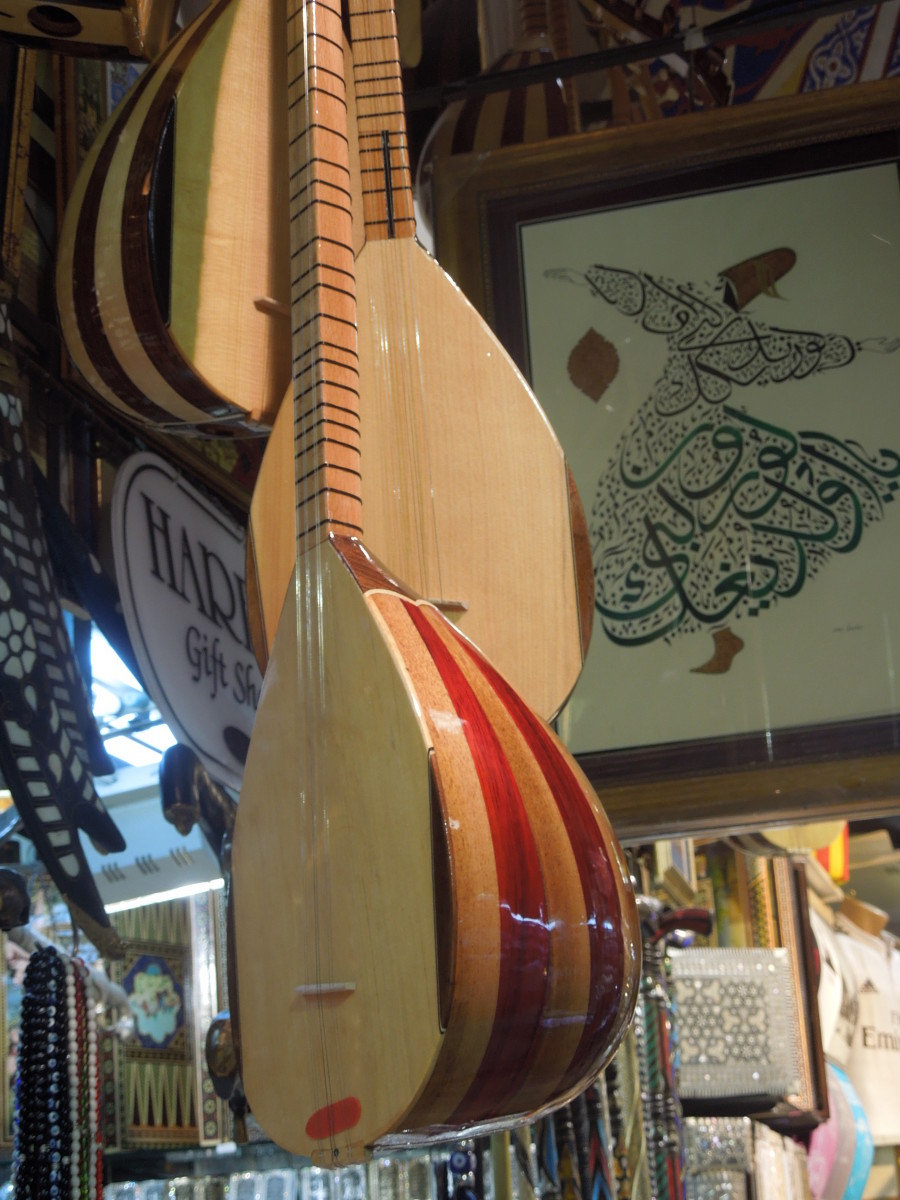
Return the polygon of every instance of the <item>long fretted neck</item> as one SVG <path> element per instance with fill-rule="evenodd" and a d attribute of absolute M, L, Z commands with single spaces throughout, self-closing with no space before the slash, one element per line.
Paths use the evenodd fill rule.
<path fill-rule="evenodd" d="M 287 22 L 290 201 L 292 362 L 296 464 L 297 554 L 306 552 L 331 534 L 358 535 L 362 530 L 360 475 L 359 402 L 355 283 L 351 231 L 349 153 L 340 0 L 288 0 Z"/>
<path fill-rule="evenodd" d="M 354 79 L 363 194 L 363 215 L 367 239 L 414 237 L 415 224 L 396 20 L 393 4 L 386 0 L 350 0 L 350 30 L 354 64 Z"/>

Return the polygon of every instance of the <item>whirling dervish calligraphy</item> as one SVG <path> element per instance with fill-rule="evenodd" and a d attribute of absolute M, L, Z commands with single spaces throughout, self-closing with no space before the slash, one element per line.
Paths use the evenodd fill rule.
<path fill-rule="evenodd" d="M 579 285 L 666 342 L 666 362 L 649 395 L 636 408 L 599 479 L 590 517 L 596 608 L 606 635 L 620 645 L 639 645 L 704 628 L 713 632 L 716 652 L 697 671 L 716 674 L 726 670 L 744 642 L 729 629 L 733 618 L 755 616 L 778 600 L 796 596 L 832 555 L 855 550 L 867 525 L 881 519 L 900 481 L 900 455 L 892 449 L 871 450 L 851 439 L 816 429 L 795 430 L 752 413 L 752 390 L 851 366 L 862 352 L 894 353 L 900 346 L 900 338 L 853 339 L 845 335 L 769 325 L 743 309 L 746 301 L 764 291 L 774 295 L 775 282 L 796 262 L 794 252 L 783 247 L 724 270 L 713 285 L 676 281 L 644 272 L 604 265 L 547 271 L 548 276 Z"/>

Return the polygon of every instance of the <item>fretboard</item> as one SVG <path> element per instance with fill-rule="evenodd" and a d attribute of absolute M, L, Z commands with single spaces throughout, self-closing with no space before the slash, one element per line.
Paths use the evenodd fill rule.
<path fill-rule="evenodd" d="M 332 534 L 361 534 L 359 399 L 355 285 L 351 230 L 349 153 L 340 0 L 288 0 L 288 106 L 290 193 L 292 360 L 295 434 L 298 553 L 302 553 Z"/>
<path fill-rule="evenodd" d="M 393 5 L 383 0 L 350 0 L 350 24 L 363 194 L 363 214 L 367 238 L 410 237 L 415 234 L 415 225 L 396 21 Z"/>

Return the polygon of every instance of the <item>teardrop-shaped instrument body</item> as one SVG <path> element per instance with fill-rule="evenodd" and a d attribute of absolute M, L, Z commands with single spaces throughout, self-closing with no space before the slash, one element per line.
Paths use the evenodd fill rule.
<path fill-rule="evenodd" d="M 417 600 L 382 569 L 355 539 L 332 538 L 299 561 L 273 646 L 238 807 L 233 854 L 235 925 L 243 1083 L 255 1117 L 275 1142 L 324 1166 L 359 1161 L 380 1144 L 413 1144 L 518 1121 L 566 1100 L 595 1077 L 628 1025 L 637 991 L 640 943 L 634 902 L 618 844 L 589 784 L 558 739 L 476 649 L 430 604 Z"/>
<path fill-rule="evenodd" d="M 254 1115 L 277 1142 L 322 1164 L 353 1162 L 389 1143 L 410 1144 L 527 1119 L 584 1087 L 611 1054 L 631 1016 L 638 984 L 639 940 L 635 906 L 620 848 L 594 793 L 564 746 L 489 660 L 438 611 L 379 564 L 363 542 L 363 411 L 351 215 L 339 0 L 290 0 L 288 76 L 291 120 L 291 199 L 295 565 L 272 645 L 238 806 L 233 849 L 234 921 L 243 1082 Z M 351 35 L 364 77 L 382 79 L 397 42 L 392 10 L 380 0 L 356 0 L 351 6 Z M 394 177 L 391 137 L 367 130 L 362 114 L 370 102 L 357 86 L 362 174 L 367 177 L 367 142 L 381 144 L 385 175 Z M 413 441 L 407 418 L 392 431 L 394 444 Z"/>
<path fill-rule="evenodd" d="M 439 265 L 411 237 L 368 241 L 356 259 L 360 373 L 366 401 L 360 420 L 362 488 L 367 548 L 420 596 L 430 599 L 484 652 L 536 711 L 549 720 L 567 699 L 581 671 L 592 625 L 593 577 L 584 516 L 561 447 L 537 401 L 503 347 Z M 292 502 L 295 470 L 292 406 L 286 402 L 276 420 L 251 503 L 248 531 L 250 608 L 258 659 L 265 664 L 296 557 Z"/>

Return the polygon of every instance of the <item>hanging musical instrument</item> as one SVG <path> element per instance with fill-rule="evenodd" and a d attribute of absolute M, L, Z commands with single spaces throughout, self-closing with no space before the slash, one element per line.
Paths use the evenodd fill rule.
<path fill-rule="evenodd" d="M 636 995 L 640 952 L 635 906 L 618 844 L 591 787 L 565 748 L 470 640 L 376 560 L 362 539 L 365 485 L 358 430 L 370 396 L 360 394 L 341 18 L 337 0 L 289 0 L 288 85 L 294 395 L 296 563 L 274 639 L 238 805 L 232 859 L 237 992 L 243 1084 L 255 1117 L 274 1141 L 319 1163 L 352 1163 L 379 1147 L 449 1137 L 456 1131 L 522 1120 L 580 1091 L 604 1063 L 627 1026 Z M 397 56 L 393 11 L 378 0 L 353 0 L 351 22 L 360 144 L 388 117 L 367 100 Z M 369 190 L 391 196 L 397 136 L 389 124 L 380 127 L 380 176 L 372 169 Z M 405 423 L 393 431 L 398 443 L 409 444 Z"/>
<path fill-rule="evenodd" d="M 73 361 L 98 395 L 129 416 L 171 431 L 244 434 L 270 426 L 289 387 L 290 357 L 283 72 L 284 34 L 265 0 L 216 0 L 141 77 L 100 135 L 77 179 L 61 231 L 56 284 L 61 325 Z M 593 574 L 584 515 L 557 438 L 523 379 L 492 332 L 440 268 L 415 242 L 402 109 L 393 101 L 400 88 L 400 66 L 394 62 L 366 104 L 391 111 L 393 236 L 388 237 L 387 192 L 369 187 L 364 205 L 354 120 L 349 131 L 360 320 L 360 370 L 370 404 L 361 417 L 363 484 L 368 545 L 420 594 L 434 599 L 489 656 L 540 714 L 548 718 L 560 709 L 578 677 L 589 642 L 593 611 Z M 288 402 L 272 434 L 250 514 L 249 611 L 258 658 L 264 667 L 294 562 L 292 405 Z M 416 452 L 399 457 L 384 440 L 399 421 L 410 430 Z M 367 178 L 381 153 L 379 128 L 369 140 Z"/>
<path fill-rule="evenodd" d="M 76 179 L 60 232 L 56 282 L 60 324 L 72 360 L 91 388 L 110 405 L 136 421 L 177 432 L 217 435 L 266 433 L 290 381 L 289 330 L 285 321 L 272 319 L 266 305 L 287 303 L 287 223 L 270 215 L 286 211 L 283 31 L 271 5 L 249 0 L 214 0 L 172 43 L 133 86 L 98 135 Z"/>
<path fill-rule="evenodd" d="M 560 445 L 536 400 L 497 338 L 436 262 L 416 242 L 399 60 L 391 59 L 376 79 L 357 61 L 349 97 L 356 135 L 351 131 L 351 192 L 359 198 L 354 208 L 354 244 L 362 243 L 356 261 L 359 324 L 359 370 L 367 405 L 361 415 L 362 494 L 368 548 L 418 594 L 433 600 L 490 658 L 534 709 L 549 720 L 563 705 L 580 673 L 590 636 L 593 611 L 593 578 L 583 512 Z M 284 498 L 293 489 L 293 442 L 290 405 L 283 408 L 276 421 L 250 509 L 248 587 L 255 650 L 265 664 L 294 562 L 294 537 Z M 390 171 L 385 185 L 385 137 L 390 138 Z M 396 430 L 403 429 L 409 442 L 400 450 Z M 351 7 L 351 31 L 361 18 Z"/>

